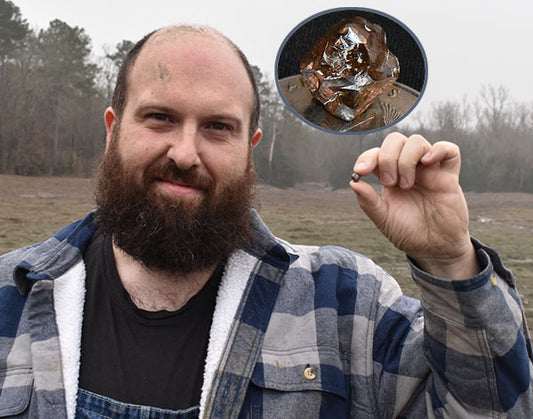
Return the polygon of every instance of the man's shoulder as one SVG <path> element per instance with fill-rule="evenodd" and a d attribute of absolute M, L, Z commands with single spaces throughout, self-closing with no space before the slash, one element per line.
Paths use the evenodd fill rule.
<path fill-rule="evenodd" d="M 12 284 L 13 280 L 13 272 L 18 267 L 25 269 L 43 277 L 54 278 L 56 274 L 64 270 L 76 260 L 80 257 L 91 238 L 95 230 L 94 213 L 90 213 L 86 217 L 64 227 L 51 237 L 45 241 L 14 250 L 10 252 L 0 256 L 0 286 Z"/>
<path fill-rule="evenodd" d="M 341 267 L 358 271 L 368 271 L 375 272 L 377 266 L 368 258 L 358 253 L 342 247 L 330 245 L 324 246 L 319 246 L 295 244 L 274 235 L 268 228 L 260 217 L 257 211 L 253 210 L 252 227 L 255 233 L 251 253 L 260 258 L 267 257 L 270 261 L 275 260 L 282 266 L 287 262 L 289 270 L 296 269 L 304 269 L 310 271 L 314 271 L 323 266 L 334 265 Z"/>
<path fill-rule="evenodd" d="M 0 256 L 0 287 L 7 285 L 12 281 L 12 273 L 15 268 L 20 262 L 24 260 L 24 257 L 31 248 L 33 246 L 29 246 L 14 250 Z"/>
<path fill-rule="evenodd" d="M 308 269 L 312 272 L 327 266 L 356 271 L 360 273 L 368 273 L 375 274 L 380 268 L 369 258 L 357 252 L 343 247 L 332 245 L 319 246 L 292 244 L 281 239 L 280 242 L 287 252 L 298 257 L 291 267 Z"/>

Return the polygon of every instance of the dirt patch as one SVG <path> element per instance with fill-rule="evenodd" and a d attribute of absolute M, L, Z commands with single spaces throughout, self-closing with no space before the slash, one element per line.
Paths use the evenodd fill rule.
<path fill-rule="evenodd" d="M 406 294 L 415 296 L 419 293 L 410 279 L 404 255 L 383 238 L 359 208 L 352 191 L 347 188 L 342 190 L 332 190 L 319 183 L 286 189 L 263 186 L 258 187 L 258 206 L 265 221 L 274 234 L 296 243 L 325 245 L 332 244 L 343 246 L 367 255 L 381 265 L 397 279 Z M 26 177 L 0 175 L 0 254 L 16 248 L 44 240 L 65 225 L 78 219 L 94 208 L 93 191 L 93 181 L 88 179 L 66 178 Z M 482 241 L 498 249 L 505 263 L 515 274 L 531 329 L 533 319 L 533 195 L 516 193 L 466 193 L 470 211 L 470 223 L 472 234 Z"/>

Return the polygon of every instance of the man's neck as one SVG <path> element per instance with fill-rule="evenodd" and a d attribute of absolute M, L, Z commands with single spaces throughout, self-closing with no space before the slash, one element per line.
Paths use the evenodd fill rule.
<path fill-rule="evenodd" d="M 207 269 L 187 274 L 179 274 L 173 275 L 157 271 L 148 270 L 140 263 L 113 244 L 113 250 L 117 271 L 124 287 L 134 304 L 140 309 L 148 311 L 176 311 L 182 307 L 203 288 L 215 270 L 216 265 Z"/>

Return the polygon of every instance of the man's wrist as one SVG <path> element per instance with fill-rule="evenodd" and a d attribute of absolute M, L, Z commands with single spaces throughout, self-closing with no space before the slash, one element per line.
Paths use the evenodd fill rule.
<path fill-rule="evenodd" d="M 455 280 L 461 280 L 470 278 L 476 276 L 481 270 L 478 260 L 476 250 L 471 242 L 468 250 L 461 255 L 460 257 L 452 259 L 418 259 L 413 261 L 420 269 L 431 275 L 442 279 Z"/>

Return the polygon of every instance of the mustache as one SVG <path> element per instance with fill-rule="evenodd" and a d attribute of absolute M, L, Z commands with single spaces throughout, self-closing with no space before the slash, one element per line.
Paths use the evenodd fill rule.
<path fill-rule="evenodd" d="M 215 181 L 211 177 L 199 174 L 196 168 L 193 167 L 185 170 L 181 169 L 172 161 L 167 161 L 165 164 L 151 167 L 145 172 L 145 184 L 149 184 L 153 179 L 160 178 L 178 182 L 180 181 L 190 185 L 198 189 L 209 191 L 213 190 L 215 186 Z"/>

